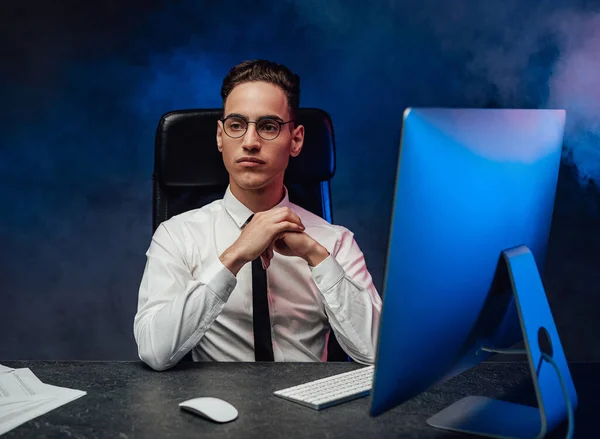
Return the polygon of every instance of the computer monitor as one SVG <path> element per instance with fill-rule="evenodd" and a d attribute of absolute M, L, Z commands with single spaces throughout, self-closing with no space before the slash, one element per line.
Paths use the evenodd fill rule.
<path fill-rule="evenodd" d="M 404 114 L 385 276 L 383 303 L 370 412 L 375 416 L 478 364 L 499 350 L 509 348 L 523 339 L 540 407 L 536 408 L 473 396 L 459 401 L 427 420 L 434 427 L 495 437 L 537 437 L 559 425 L 577 405 L 577 397 L 539 274 L 543 269 L 551 224 L 562 147 L 565 116 L 564 110 L 462 109 L 409 109 Z"/>

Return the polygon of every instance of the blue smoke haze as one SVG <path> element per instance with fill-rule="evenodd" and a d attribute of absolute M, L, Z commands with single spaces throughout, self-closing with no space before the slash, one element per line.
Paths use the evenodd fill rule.
<path fill-rule="evenodd" d="M 0 149 L 0 194 L 5 206 L 0 217 L 0 239 L 3 249 L 0 259 L 0 290 L 3 315 L 0 330 L 11 338 L 0 346 L 0 358 L 136 358 L 131 330 L 138 289 L 151 232 L 151 183 L 154 131 L 161 114 L 174 109 L 220 106 L 220 82 L 231 66 L 245 59 L 268 58 L 287 65 L 302 77 L 301 105 L 322 108 L 331 113 L 336 131 L 338 167 L 332 186 L 335 221 L 355 231 L 377 285 L 381 290 L 402 111 L 408 106 L 504 107 L 565 108 L 568 112 L 565 160 L 576 165 L 582 192 L 600 181 L 600 58 L 600 14 L 586 2 L 506 0 L 502 2 L 418 0 L 367 2 L 305 0 L 272 2 L 112 1 L 90 4 L 70 0 L 56 4 L 3 5 L 0 37 L 10 43 L 0 77 L 0 90 L 6 112 L 0 122 L 4 136 Z M 593 212 L 595 202 L 586 204 L 585 212 Z"/>

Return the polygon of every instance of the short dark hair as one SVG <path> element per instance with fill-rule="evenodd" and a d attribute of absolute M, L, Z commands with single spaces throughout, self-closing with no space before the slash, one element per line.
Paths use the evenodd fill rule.
<path fill-rule="evenodd" d="M 291 117 L 295 119 L 297 115 L 299 107 L 300 83 L 300 77 L 292 72 L 289 68 L 281 64 L 265 60 L 253 60 L 249 61 L 245 61 L 233 67 L 224 79 L 221 89 L 222 104 L 224 109 L 227 98 L 235 86 L 248 82 L 261 81 L 273 84 L 281 88 L 286 96 Z"/>

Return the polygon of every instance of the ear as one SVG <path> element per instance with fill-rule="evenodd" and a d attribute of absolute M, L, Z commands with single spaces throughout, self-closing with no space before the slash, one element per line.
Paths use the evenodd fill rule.
<path fill-rule="evenodd" d="M 222 138 L 223 130 L 222 123 L 219 119 L 217 122 L 216 140 L 217 146 L 219 151 L 222 152 L 222 142 L 223 144 Z"/>
<path fill-rule="evenodd" d="M 304 125 L 296 126 L 292 132 L 292 137 L 290 153 L 291 157 L 297 157 L 300 153 L 302 149 L 304 140 Z"/>

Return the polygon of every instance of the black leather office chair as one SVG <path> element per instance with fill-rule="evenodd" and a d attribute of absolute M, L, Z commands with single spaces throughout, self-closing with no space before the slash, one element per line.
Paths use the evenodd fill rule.
<path fill-rule="evenodd" d="M 222 115 L 222 109 L 192 109 L 169 112 L 161 117 L 156 133 L 153 184 L 153 232 L 164 221 L 173 216 L 186 211 L 198 208 L 215 200 L 222 198 L 229 182 L 229 178 L 216 144 L 216 131 L 217 121 Z M 285 182 L 291 201 L 332 223 L 332 216 L 329 181 L 335 173 L 335 146 L 333 126 L 329 116 L 323 109 L 301 108 L 296 122 L 305 126 L 305 139 L 302 152 L 297 158 L 291 158 L 285 174 Z M 348 357 L 342 349 L 332 333 L 328 344 L 328 361 L 348 361 Z"/>

